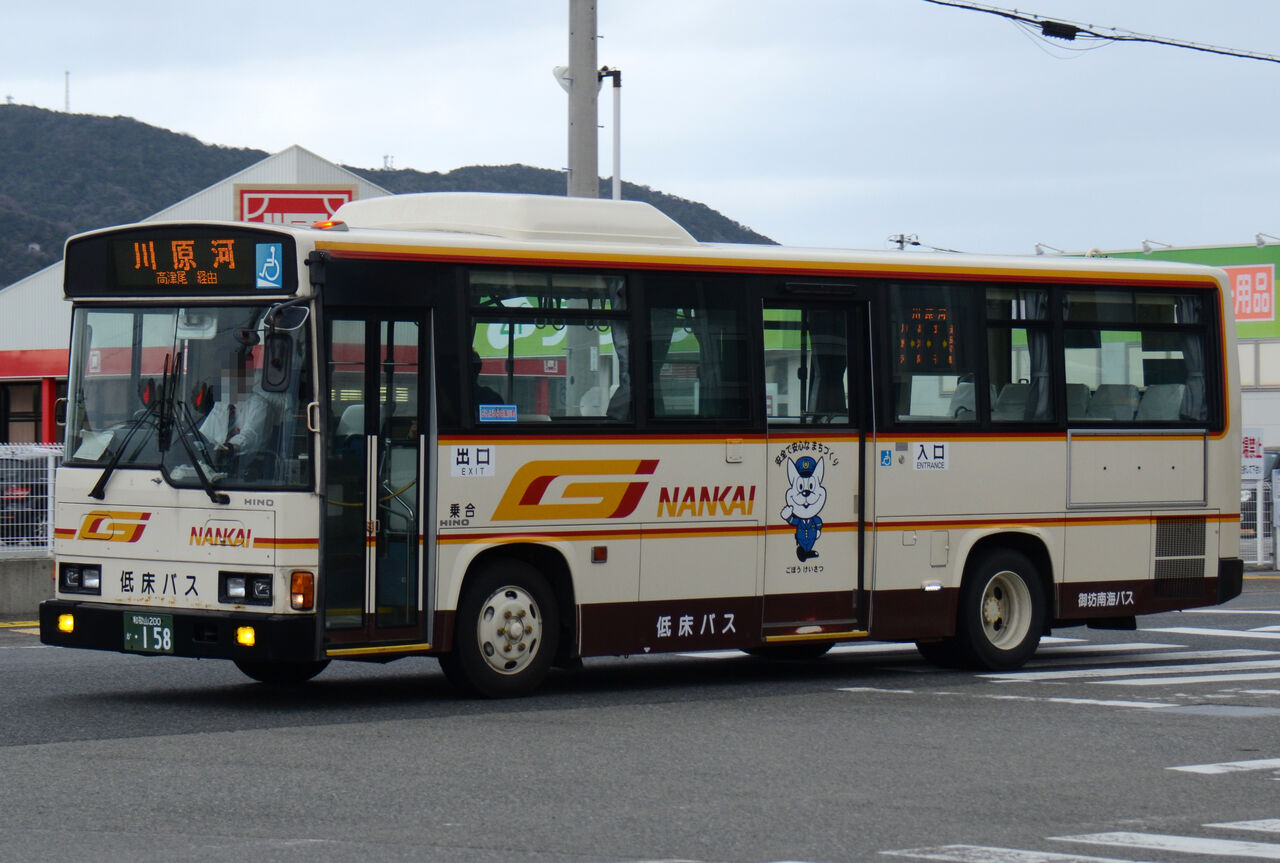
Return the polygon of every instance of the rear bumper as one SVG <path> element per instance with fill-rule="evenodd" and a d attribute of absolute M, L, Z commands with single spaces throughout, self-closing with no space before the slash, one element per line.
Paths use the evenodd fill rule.
<path fill-rule="evenodd" d="M 1218 588 L 1218 603 L 1223 603 L 1240 595 L 1243 587 L 1243 560 L 1239 558 L 1219 559 L 1219 568 L 1217 584 Z"/>
<path fill-rule="evenodd" d="M 106 604 L 56 599 L 42 602 L 39 609 L 41 641 L 47 645 L 124 652 L 124 615 L 145 612 L 171 615 L 173 619 L 173 650 L 171 655 L 198 658 L 217 658 L 280 662 L 312 661 L 318 659 L 317 624 L 315 615 L 283 615 L 230 612 L 204 612 Z M 236 630 L 244 626 L 253 626 L 255 635 L 254 646 L 248 647 L 236 643 Z M 59 617 L 65 614 L 74 614 L 74 629 L 70 632 L 62 632 L 58 627 Z"/>

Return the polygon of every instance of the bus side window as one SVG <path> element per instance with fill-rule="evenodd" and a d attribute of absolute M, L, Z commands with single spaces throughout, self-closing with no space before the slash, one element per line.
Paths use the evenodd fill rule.
<path fill-rule="evenodd" d="M 722 287 L 736 287 L 736 283 L 717 284 L 705 279 L 673 279 L 650 289 L 649 328 L 649 351 L 651 366 L 649 379 L 651 414 L 656 417 L 744 419 L 749 415 L 747 329 L 740 290 L 717 290 Z"/>
<path fill-rule="evenodd" d="M 992 385 L 991 420 L 995 423 L 1024 422 L 1048 422 L 1054 418 L 1051 358 L 1051 331 L 1048 318 L 1049 294 L 1044 288 L 1002 286 L 993 286 L 986 289 L 985 303 L 987 326 L 988 379 Z"/>
<path fill-rule="evenodd" d="M 810 423 L 846 423 L 849 417 L 848 384 L 848 330 L 846 312 L 837 309 L 765 308 L 764 315 L 766 385 L 765 398 L 767 418 L 774 424 Z"/>

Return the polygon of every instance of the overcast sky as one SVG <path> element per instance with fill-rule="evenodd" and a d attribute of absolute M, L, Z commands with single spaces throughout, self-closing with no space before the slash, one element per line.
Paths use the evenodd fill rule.
<path fill-rule="evenodd" d="M 792 244 L 883 249 L 892 234 L 916 234 L 922 244 L 974 252 L 1031 253 L 1038 241 L 1066 250 L 1137 248 L 1145 238 L 1184 246 L 1248 243 L 1258 231 L 1280 235 L 1280 65 L 1145 44 L 1111 44 L 1083 52 L 1062 41 L 1052 48 L 1001 17 L 907 0 L 598 0 L 599 63 L 623 69 L 622 172 L 624 179 L 707 204 L 777 241 Z M 0 98 L 61 111 L 70 70 L 70 109 L 77 113 L 128 116 L 214 144 L 278 151 L 296 143 L 334 162 L 352 165 L 442 171 L 468 165 L 520 163 L 557 170 L 566 167 L 567 98 L 550 70 L 568 62 L 568 0 L 412 0 L 293 3 L 58 0 L 7 5 L 0 22 Z M 1258 52 L 1280 54 L 1280 3 L 1275 0 L 1017 0 L 1021 12 Z M 601 97 L 600 175 L 611 175 L 611 92 Z"/>

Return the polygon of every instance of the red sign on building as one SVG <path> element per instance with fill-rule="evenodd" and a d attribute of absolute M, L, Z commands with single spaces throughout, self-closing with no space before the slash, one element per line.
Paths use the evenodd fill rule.
<path fill-rule="evenodd" d="M 1250 321 L 1273 321 L 1275 317 L 1275 300 L 1274 263 L 1263 265 L 1235 266 L 1224 267 L 1230 278 L 1235 320 L 1239 322 Z"/>
<path fill-rule="evenodd" d="M 341 205 L 356 198 L 355 186 L 260 186 L 236 185 L 237 220 L 282 225 L 309 226 L 315 222 L 330 219 Z"/>

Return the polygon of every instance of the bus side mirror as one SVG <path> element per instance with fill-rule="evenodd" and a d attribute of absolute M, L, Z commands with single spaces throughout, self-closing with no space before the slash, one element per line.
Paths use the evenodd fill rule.
<path fill-rule="evenodd" d="M 68 401 L 67 397 L 62 397 L 55 400 L 54 407 L 54 421 L 56 426 L 61 427 L 65 427 L 67 421 Z"/>
<path fill-rule="evenodd" d="M 263 359 L 263 368 L 262 387 L 265 391 L 277 393 L 288 391 L 292 369 L 293 339 L 284 332 L 272 332 L 266 338 Z"/>

